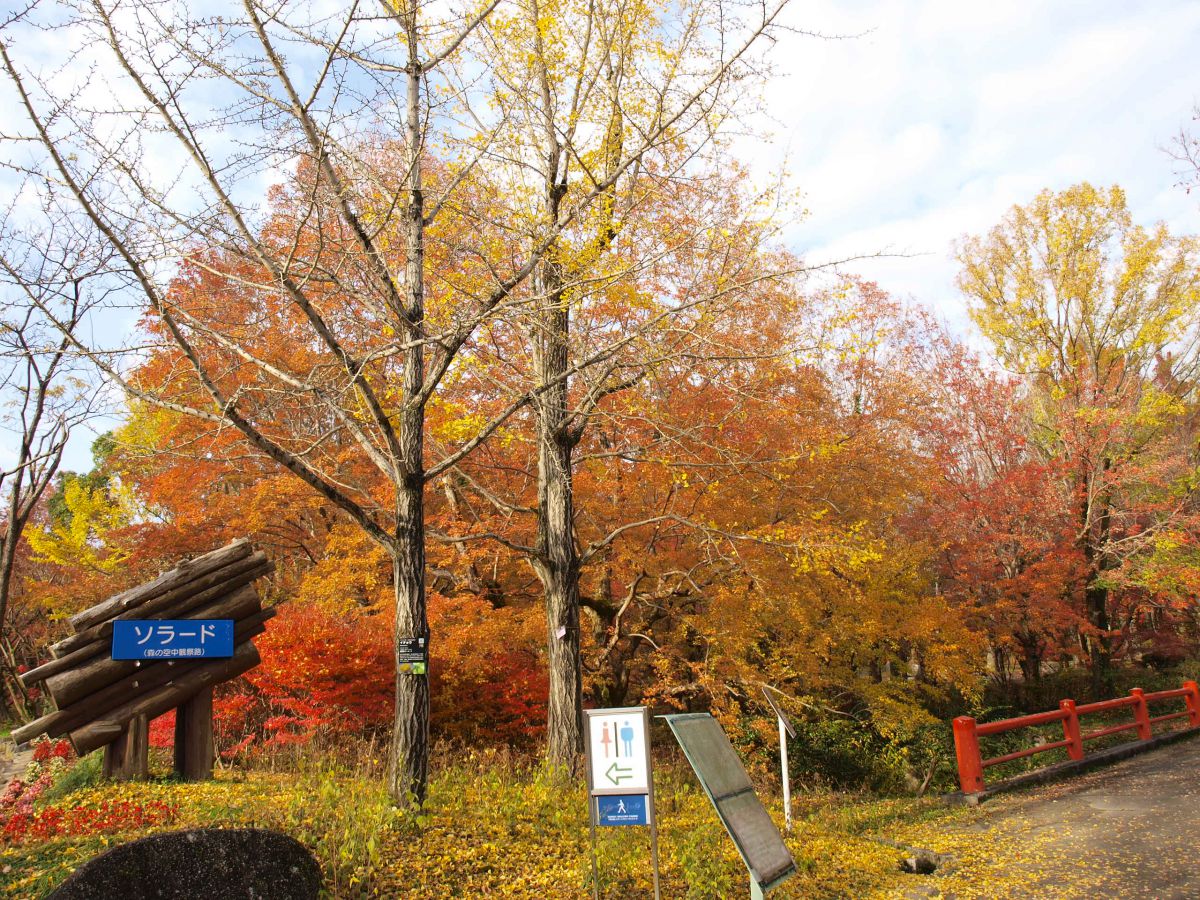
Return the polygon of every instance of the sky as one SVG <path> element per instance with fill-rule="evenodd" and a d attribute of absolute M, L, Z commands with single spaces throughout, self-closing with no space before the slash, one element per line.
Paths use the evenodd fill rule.
<path fill-rule="evenodd" d="M 801 192 L 808 216 L 784 228 L 785 243 L 812 261 L 885 251 L 905 256 L 856 262 L 851 268 L 894 294 L 930 306 L 962 339 L 976 340 L 955 281 L 954 242 L 965 234 L 985 233 L 1015 204 L 1026 204 L 1043 188 L 1058 190 L 1082 181 L 1124 187 L 1135 222 L 1166 221 L 1175 233 L 1200 233 L 1200 197 L 1177 186 L 1176 163 L 1163 151 L 1200 103 L 1200 2 L 1025 0 L 794 0 L 786 21 L 794 27 L 828 35 L 856 35 L 832 41 L 788 33 L 772 54 L 775 66 L 755 128 L 771 132 L 771 141 L 745 140 L 737 148 L 760 180 L 786 172 L 786 186 Z"/>
<path fill-rule="evenodd" d="M 1124 186 L 1136 221 L 1166 221 L 1176 233 L 1200 233 L 1200 195 L 1187 196 L 1164 148 L 1189 121 L 1200 96 L 1200 3 L 1165 0 L 1039 0 L 793 0 L 784 21 L 795 28 L 840 38 L 783 33 L 769 56 L 774 67 L 757 112 L 748 113 L 752 136 L 735 142 L 735 152 L 748 163 L 757 182 L 783 177 L 785 187 L 800 194 L 808 215 L 785 222 L 781 239 L 810 262 L 881 253 L 895 256 L 857 261 L 849 268 L 899 297 L 928 306 L 963 340 L 980 343 L 954 284 L 953 243 L 963 235 L 985 233 L 1014 204 L 1029 202 L 1041 188 L 1061 189 L 1081 181 Z M 66 468 L 88 469 L 91 435 L 81 435 L 69 449 Z M 0 440 L 0 461 L 10 454 Z"/>

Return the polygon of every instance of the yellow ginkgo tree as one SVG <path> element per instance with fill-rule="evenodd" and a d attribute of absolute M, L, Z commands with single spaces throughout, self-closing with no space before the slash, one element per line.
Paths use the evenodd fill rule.
<path fill-rule="evenodd" d="M 1024 380 L 1032 438 L 1045 457 L 1058 460 L 1067 474 L 1077 546 L 1086 562 L 1085 611 L 1089 627 L 1082 638 L 1099 689 L 1104 685 L 1116 640 L 1130 633 L 1139 614 L 1138 604 L 1163 602 L 1145 589 L 1115 605 L 1117 586 L 1137 582 L 1136 567 L 1162 531 L 1178 529 L 1181 519 L 1194 515 L 1194 461 L 1183 428 L 1195 411 L 1200 370 L 1200 269 L 1195 238 L 1172 236 L 1163 223 L 1147 227 L 1135 223 L 1119 186 L 1102 189 L 1083 182 L 1058 193 L 1043 191 L 1028 205 L 1015 207 L 986 235 L 967 239 L 959 246 L 960 288 L 973 303 L 973 315 L 1004 367 Z"/>
<path fill-rule="evenodd" d="M 111 533 L 128 525 L 133 516 L 133 503 L 128 491 L 116 480 L 99 485 L 72 473 L 65 473 L 58 501 L 44 529 L 30 529 L 26 536 L 39 561 L 107 573 L 114 572 L 130 554 L 110 539 Z"/>

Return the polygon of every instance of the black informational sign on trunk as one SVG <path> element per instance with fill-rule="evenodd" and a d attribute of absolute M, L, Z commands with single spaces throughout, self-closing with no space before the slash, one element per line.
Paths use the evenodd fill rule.
<path fill-rule="evenodd" d="M 423 637 L 397 639 L 397 671 L 402 674 L 421 675 L 427 675 L 428 656 L 427 639 Z"/>

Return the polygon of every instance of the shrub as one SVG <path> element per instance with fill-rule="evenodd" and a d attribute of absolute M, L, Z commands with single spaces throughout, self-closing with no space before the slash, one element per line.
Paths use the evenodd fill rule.
<path fill-rule="evenodd" d="M 26 840 L 43 841 L 60 836 L 75 836 L 144 829 L 153 826 L 173 822 L 178 808 L 156 800 L 143 804 L 120 800 L 110 801 L 105 800 L 95 806 L 58 807 L 50 806 L 38 812 L 18 812 L 8 818 L 0 835 L 6 843 L 15 844 Z"/>
<path fill-rule="evenodd" d="M 103 769 L 103 751 L 96 751 L 61 771 L 44 793 L 43 799 L 48 801 L 57 800 L 84 788 L 94 786 L 100 783 Z"/>
<path fill-rule="evenodd" d="M 326 759 L 301 766 L 300 774 L 291 781 L 279 807 L 271 813 L 276 819 L 275 826 L 288 833 L 312 850 L 322 868 L 327 889 L 335 896 L 349 898 L 369 895 L 383 863 L 381 851 L 388 832 L 395 828 L 417 824 L 417 817 L 394 808 L 381 780 L 370 777 L 364 770 L 348 771 Z"/>

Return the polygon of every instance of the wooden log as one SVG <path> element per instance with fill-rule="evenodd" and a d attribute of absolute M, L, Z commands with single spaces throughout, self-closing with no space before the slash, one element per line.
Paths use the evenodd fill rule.
<path fill-rule="evenodd" d="M 71 732 L 69 738 L 77 754 L 82 756 L 113 740 L 108 735 L 113 725 L 122 726 L 137 715 L 144 715 L 150 720 L 181 704 L 204 688 L 234 678 L 257 665 L 261 659 L 253 643 L 246 642 L 237 647 L 233 656 L 229 659 L 203 666 L 186 673 L 168 684 L 142 695 L 106 713 L 102 721 L 93 722 Z"/>
<path fill-rule="evenodd" d="M 110 743 L 118 738 L 125 730 L 123 726 L 115 723 L 102 723 L 97 732 L 106 744 Z M 106 772 L 108 771 L 107 760 L 106 758 Z"/>
<path fill-rule="evenodd" d="M 121 611 L 113 617 L 90 627 L 52 645 L 51 650 L 58 656 L 71 653 L 98 641 L 110 638 L 113 632 L 113 622 L 119 619 L 176 618 L 182 617 L 191 609 L 220 594 L 249 583 L 273 571 L 273 567 L 264 553 L 259 552 L 230 564 L 173 590 L 146 600 L 130 610 Z"/>
<path fill-rule="evenodd" d="M 214 751 L 213 728 L 213 688 L 209 687 L 202 690 L 180 705 L 176 711 L 174 749 L 174 769 L 183 781 L 198 781 L 211 779 L 213 771 Z"/>
<path fill-rule="evenodd" d="M 148 777 L 148 719 L 144 714 L 134 717 L 122 730 L 119 736 L 113 741 L 105 746 L 103 773 L 106 778 L 120 781 L 143 780 Z"/>
<path fill-rule="evenodd" d="M 81 665 L 102 651 L 102 645 L 90 644 L 71 653 L 61 656 L 22 674 L 18 677 L 24 686 L 29 687 L 53 676 Z"/>
<path fill-rule="evenodd" d="M 254 566 L 237 566 L 239 572 L 228 581 L 211 586 L 197 594 L 186 596 L 174 605 L 163 609 L 157 607 L 158 600 L 154 600 L 139 608 L 130 618 L 135 618 L 144 613 L 159 612 L 157 618 L 202 617 L 195 612 L 196 608 L 219 599 L 273 571 L 273 564 L 267 562 L 262 554 L 258 554 L 262 559 Z M 107 656 L 111 649 L 112 623 L 107 621 L 89 631 L 89 635 L 95 634 L 86 645 L 77 647 L 65 655 L 20 675 L 22 683 L 29 686 L 40 681 L 47 681 L 57 675 L 83 666 L 87 661 L 102 655 Z"/>
<path fill-rule="evenodd" d="M 71 705 L 42 717 L 12 731 L 11 738 L 15 743 L 23 743 L 41 734 L 54 738 L 65 734 L 97 718 L 129 698 L 133 692 L 142 692 L 160 686 L 194 668 L 210 664 L 213 660 L 157 660 L 138 667 L 138 661 L 132 661 L 135 668 L 132 673 Z M 276 615 L 276 607 L 270 607 L 237 622 L 234 633 L 235 646 L 256 637 L 266 630 L 264 623 Z"/>
<path fill-rule="evenodd" d="M 136 587 L 108 599 L 70 618 L 69 623 L 77 630 L 81 630 L 105 620 L 123 609 L 127 609 L 196 578 L 201 577 L 232 562 L 250 555 L 253 549 L 248 539 L 242 538 L 216 550 L 187 561 L 161 575 L 155 580 Z"/>
<path fill-rule="evenodd" d="M 107 655 L 98 655 L 79 667 L 50 677 L 45 682 L 45 687 L 60 709 L 72 704 L 133 672 L 139 661 L 113 660 Z M 257 613 L 260 608 L 260 600 L 253 586 L 244 586 L 233 593 L 202 608 L 196 618 L 221 618 L 238 620 Z"/>

